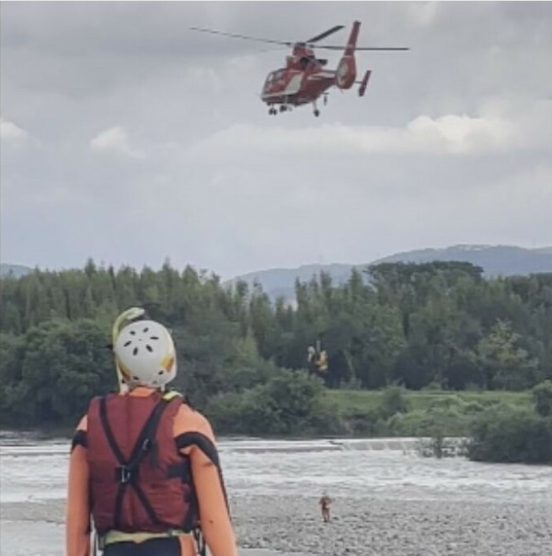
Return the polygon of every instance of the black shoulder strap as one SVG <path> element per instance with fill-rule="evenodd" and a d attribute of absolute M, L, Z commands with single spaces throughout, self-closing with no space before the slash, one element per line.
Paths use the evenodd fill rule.
<path fill-rule="evenodd" d="M 139 435 L 128 462 L 127 467 L 131 473 L 137 468 L 143 459 L 152 448 L 154 443 L 157 430 L 162 414 L 174 397 L 168 398 L 163 396 L 159 401 L 152 411 L 141 432 Z"/>
<path fill-rule="evenodd" d="M 150 414 L 138 437 L 131 453 L 130 457 L 126 460 L 117 443 L 107 417 L 107 408 L 106 397 L 102 397 L 100 401 L 100 419 L 108 442 L 113 453 L 118 461 L 121 471 L 120 482 L 124 483 L 130 481 L 130 476 L 150 450 L 155 439 L 157 429 L 163 412 L 172 400 L 180 395 L 176 392 L 169 392 L 163 395 Z"/>
<path fill-rule="evenodd" d="M 125 463 L 125 459 L 116 441 L 107 417 L 107 406 L 106 397 L 104 396 L 100 398 L 99 415 L 103 430 L 112 451 L 121 466 Z"/>

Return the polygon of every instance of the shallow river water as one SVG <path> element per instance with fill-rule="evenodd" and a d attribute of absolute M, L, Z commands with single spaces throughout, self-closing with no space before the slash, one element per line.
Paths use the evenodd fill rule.
<path fill-rule="evenodd" d="M 295 441 L 227 440 L 219 442 L 220 455 L 229 496 L 272 495 L 287 495 L 317 497 L 324 490 L 334 497 L 406 500 L 494 501 L 508 503 L 513 500 L 524 503 L 542 505 L 552 513 L 552 467 L 539 466 L 478 464 L 459 457 L 440 460 L 419 457 L 414 438 L 385 440 Z M 52 522 L 46 518 L 34 519 L 31 507 L 64 497 L 69 445 L 68 441 L 39 441 L 12 436 L 2 439 L 0 451 L 1 556 L 51 556 L 63 554 L 63 532 L 61 524 Z M 21 508 L 29 507 L 28 516 L 21 514 Z"/>

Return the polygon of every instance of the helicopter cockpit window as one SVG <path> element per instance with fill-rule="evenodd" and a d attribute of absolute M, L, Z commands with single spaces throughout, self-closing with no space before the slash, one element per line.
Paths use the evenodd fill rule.
<path fill-rule="evenodd" d="M 316 64 L 317 60 L 314 56 L 304 56 L 300 58 L 299 63 L 302 70 L 305 70 L 311 66 Z"/>
<path fill-rule="evenodd" d="M 269 74 L 266 80 L 266 84 L 271 84 L 271 83 L 279 78 L 282 72 L 280 71 L 274 71 Z"/>

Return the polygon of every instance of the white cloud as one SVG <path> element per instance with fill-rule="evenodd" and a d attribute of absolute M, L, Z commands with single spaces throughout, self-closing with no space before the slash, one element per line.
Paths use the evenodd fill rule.
<path fill-rule="evenodd" d="M 90 147 L 95 151 L 112 153 L 114 154 L 127 156 L 133 158 L 143 158 L 144 154 L 142 151 L 133 149 L 129 145 L 127 132 L 121 127 L 113 127 L 102 132 L 90 141 Z"/>
<path fill-rule="evenodd" d="M 6 148 L 2 156 L 2 217 L 12 258 L 50 266 L 80 263 L 89 255 L 113 261 L 157 264 L 167 254 L 177 264 L 193 263 L 232 275 L 244 269 L 303 264 L 322 254 L 326 260 L 361 261 L 436 243 L 517 243 L 550 238 L 550 171 L 546 169 L 552 143 L 552 75 L 548 70 L 552 48 L 550 3 L 381 2 L 321 3 L 312 18 L 294 18 L 278 3 L 262 2 L 252 10 L 242 3 L 124 3 L 91 3 L 70 11 L 17 2 L 6 5 L 2 26 L 2 72 L 3 114 L 30 133 L 24 149 Z M 409 45 L 410 52 L 395 54 L 358 52 L 358 70 L 373 69 L 373 80 L 364 100 L 334 91 L 318 120 L 308 106 L 271 119 L 258 96 L 267 71 L 284 65 L 289 49 L 184 31 L 181 23 L 282 40 L 306 39 L 338 22 L 347 28 L 324 42 L 343 45 L 353 20 L 363 21 L 359 45 Z M 113 241 L 113 234 L 135 231 L 124 245 Z M 328 52 L 328 67 L 334 68 L 341 52 Z M 39 135 L 44 149 L 28 149 Z M 99 185 L 110 194 L 110 204 L 98 192 Z M 13 135 L 13 128 L 2 126 L 2 135 Z M 67 225 L 80 232 L 67 235 Z M 126 26 L 130 18 L 140 25 Z"/>
<path fill-rule="evenodd" d="M 193 149 L 194 154 L 237 156 L 241 153 L 301 155 L 310 154 L 319 156 L 352 154 L 407 155 L 415 154 L 434 155 L 481 155 L 502 153 L 525 148 L 524 137 L 520 137 L 516 123 L 504 118 L 494 117 L 473 117 L 466 115 L 450 114 L 435 118 L 424 115 L 418 116 L 403 127 L 365 126 L 348 126 L 340 124 L 325 124 L 319 127 L 309 127 L 298 129 L 237 124 L 212 135 Z"/>
<path fill-rule="evenodd" d="M 532 100 L 518 97 L 492 97 L 482 101 L 475 115 L 463 113 L 450 113 L 432 117 L 424 114 L 419 115 L 403 126 L 362 126 L 337 123 L 298 128 L 271 125 L 235 124 L 210 136 L 194 148 L 194 154 L 226 156 L 231 158 L 248 153 L 274 155 L 299 156 L 383 155 L 399 156 L 403 155 L 468 156 L 505 155 L 524 152 L 547 150 L 552 139 L 552 129 L 548 123 L 552 120 L 552 101 L 547 99 Z"/>
<path fill-rule="evenodd" d="M 514 146 L 515 132 L 515 127 L 512 122 L 496 118 L 477 117 L 473 118 L 465 114 L 461 115 L 450 114 L 434 119 L 427 116 L 419 116 L 408 124 L 405 130 L 403 140 L 407 140 L 417 150 L 424 152 L 446 153 L 456 155 L 472 154 L 479 155 L 508 150 Z"/>
<path fill-rule="evenodd" d="M 27 142 L 29 138 L 29 134 L 24 130 L 20 128 L 16 125 L 14 123 L 3 120 L 0 120 L 0 139 L 5 142 L 14 146 L 21 146 Z"/>
<path fill-rule="evenodd" d="M 408 4 L 406 9 L 410 20 L 416 25 L 423 28 L 431 26 L 435 21 L 437 17 L 439 8 L 439 2 L 413 2 Z"/>
<path fill-rule="evenodd" d="M 450 244 L 462 242 L 467 243 L 477 243 L 531 245 L 535 243 L 550 244 L 550 206 L 552 206 L 552 166 L 548 163 L 541 163 L 495 180 L 489 181 L 479 178 L 475 187 L 466 188 L 462 195 L 454 195 L 444 189 L 440 195 L 433 195 L 430 202 L 420 203 L 418 207 L 418 216 L 428 229 L 440 229 L 440 241 Z M 414 233 L 423 234 L 423 227 L 411 223 Z M 458 215 L 468 215 L 464 223 Z M 482 237 L 486 238 L 485 242 L 480 241 Z M 429 244 L 429 237 L 425 242 Z"/>

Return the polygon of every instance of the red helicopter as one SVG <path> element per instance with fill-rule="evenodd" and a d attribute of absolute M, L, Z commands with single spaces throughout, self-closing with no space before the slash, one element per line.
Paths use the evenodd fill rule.
<path fill-rule="evenodd" d="M 359 50 L 368 51 L 404 51 L 410 49 L 406 47 L 356 47 L 361 22 L 355 20 L 346 47 L 316 44 L 316 48 L 331 50 L 345 50 L 336 70 L 324 69 L 328 61 L 316 57 L 313 50 L 314 44 L 345 27 L 340 24 L 304 42 L 288 42 L 252 37 L 195 27 L 191 30 L 237 38 L 292 47 L 292 55 L 286 57 L 286 67 L 270 72 L 266 78 L 261 95 L 261 100 L 269 106 L 269 114 L 276 115 L 278 111 L 285 112 L 293 107 L 312 103 L 314 114 L 317 118 L 320 114 L 316 101 L 322 96 L 326 105 L 329 89 L 334 86 L 341 90 L 349 89 L 355 84 L 359 84 L 358 95 L 364 96 L 372 70 L 368 70 L 361 81 L 356 81 L 357 73 L 354 53 Z"/>

